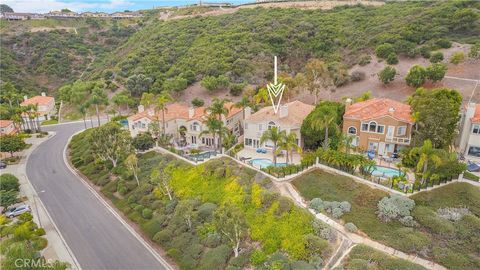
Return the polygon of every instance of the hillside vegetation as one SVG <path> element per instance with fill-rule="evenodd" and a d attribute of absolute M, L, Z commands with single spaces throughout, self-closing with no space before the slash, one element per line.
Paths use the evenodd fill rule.
<path fill-rule="evenodd" d="M 335 85 L 340 85 L 349 81 L 346 69 L 354 64 L 367 62 L 377 46 L 387 43 L 393 44 L 394 54 L 414 57 L 422 51 L 438 49 L 437 40 L 442 39 L 473 43 L 479 39 L 480 29 L 478 22 L 478 13 L 480 3 L 476 2 L 427 2 L 389 3 L 380 7 L 355 6 L 351 7 L 338 7 L 331 10 L 267 9 L 260 8 L 240 10 L 232 14 L 216 16 L 199 16 L 187 19 L 170 20 L 151 24 L 135 34 L 123 45 L 106 57 L 95 62 L 89 75 L 90 79 L 102 78 L 106 68 L 109 75 L 113 73 L 120 83 L 125 82 L 130 76 L 144 75 L 151 80 L 150 85 L 153 90 L 181 91 L 186 86 L 185 81 L 190 83 L 200 80 L 206 76 L 216 77 L 225 75 L 234 83 L 246 82 L 256 85 L 271 77 L 272 55 L 280 56 L 280 69 L 293 74 L 302 70 L 309 58 L 319 58 L 328 63 L 330 69 L 335 75 Z"/>

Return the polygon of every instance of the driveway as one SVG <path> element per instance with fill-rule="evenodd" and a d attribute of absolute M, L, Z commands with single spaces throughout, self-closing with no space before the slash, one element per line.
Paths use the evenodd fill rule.
<path fill-rule="evenodd" d="M 59 229 L 66 242 L 74 254 L 82 269 L 169 269 L 146 248 L 93 194 L 67 167 L 63 158 L 63 150 L 70 136 L 84 127 L 83 122 L 42 127 L 47 131 L 56 131 L 56 136 L 41 144 L 32 153 L 27 162 L 27 175 L 36 192 Z"/>

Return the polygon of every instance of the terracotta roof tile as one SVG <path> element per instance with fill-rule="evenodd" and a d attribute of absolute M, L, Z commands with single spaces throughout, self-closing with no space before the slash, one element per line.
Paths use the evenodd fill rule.
<path fill-rule="evenodd" d="M 389 116 L 395 119 L 409 123 L 414 123 L 413 119 L 411 115 L 411 109 L 410 105 L 389 99 L 385 98 L 375 98 L 370 100 L 369 100 L 352 104 L 346 110 L 344 117 L 345 118 L 355 119 L 364 121 L 365 120 L 375 119 L 380 117 Z"/>
<path fill-rule="evenodd" d="M 268 120 L 274 121 L 278 125 L 284 125 L 292 127 L 300 127 L 304 120 L 308 115 L 315 107 L 311 105 L 302 102 L 297 100 L 280 106 L 288 106 L 288 114 L 284 117 L 280 117 L 280 112 L 281 108 L 279 108 L 279 112 L 275 114 L 272 106 L 265 107 L 256 112 L 251 115 L 246 120 L 254 123 L 258 122 L 262 122 Z"/>
<path fill-rule="evenodd" d="M 54 99 L 53 97 L 45 96 L 35 96 L 33 97 L 23 101 L 21 104 L 21 106 L 33 105 L 35 104 L 42 105 L 46 105 L 53 101 L 54 101 Z"/>
<path fill-rule="evenodd" d="M 480 104 L 476 104 L 475 111 L 475 112 L 472 118 L 471 119 L 472 123 L 480 123 Z"/>
<path fill-rule="evenodd" d="M 14 123 L 13 122 L 12 120 L 0 120 L 0 128 L 3 128 L 8 126 Z"/>

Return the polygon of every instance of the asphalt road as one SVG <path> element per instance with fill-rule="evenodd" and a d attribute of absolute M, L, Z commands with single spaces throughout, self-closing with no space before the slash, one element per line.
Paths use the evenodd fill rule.
<path fill-rule="evenodd" d="M 68 168 L 64 162 L 63 155 L 64 148 L 70 136 L 84 127 L 83 122 L 42 128 L 47 131 L 55 131 L 56 135 L 37 147 L 29 158 L 26 166 L 28 177 L 36 192 L 59 229 L 63 237 L 74 254 L 81 268 L 86 270 L 113 269 L 166 269 L 136 237 L 117 219 Z"/>

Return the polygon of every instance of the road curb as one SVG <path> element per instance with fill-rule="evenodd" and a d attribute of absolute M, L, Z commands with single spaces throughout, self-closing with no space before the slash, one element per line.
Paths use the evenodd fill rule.
<path fill-rule="evenodd" d="M 28 183 L 29 187 L 32 191 L 34 195 L 38 198 L 39 204 L 40 206 L 46 214 L 48 219 L 49 219 L 63 244 L 66 248 L 67 252 L 71 258 L 75 268 L 74 269 L 82 270 L 82 269 L 76 257 L 64 238 L 61 232 L 53 219 L 45 206 L 42 201 L 37 192 L 33 186 L 26 172 L 26 167 L 30 158 L 32 153 L 36 150 L 38 146 L 48 141 L 56 135 L 56 133 L 51 131 L 50 130 L 49 135 L 51 134 L 53 136 L 50 136 L 44 141 L 37 145 L 27 156 L 25 162 L 25 171 L 24 175 Z M 36 201 L 33 197 L 35 205 L 37 200 Z M 38 212 L 38 207 L 37 210 Z"/>
<path fill-rule="evenodd" d="M 73 137 L 78 134 L 85 130 L 81 130 L 76 132 L 70 136 L 64 148 L 63 153 L 63 159 L 66 166 L 75 176 L 81 180 L 82 184 L 84 184 L 87 188 L 112 214 L 147 250 L 153 255 L 155 259 L 167 269 L 174 270 L 172 266 L 156 252 L 154 248 L 148 243 L 127 223 L 110 204 L 108 204 L 102 196 L 88 183 L 86 181 L 77 171 L 76 169 L 71 166 L 67 158 L 67 149 Z"/>

